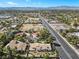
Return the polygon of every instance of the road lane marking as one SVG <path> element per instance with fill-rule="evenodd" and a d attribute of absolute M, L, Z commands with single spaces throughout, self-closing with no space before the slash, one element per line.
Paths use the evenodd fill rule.
<path fill-rule="evenodd" d="M 73 59 L 72 58 L 66 50 L 58 40 L 57 41 L 61 46 L 62 50 L 65 52 L 69 59 Z M 55 35 L 54 35 L 56 39 L 58 39 Z M 51 30 L 49 31 L 53 32 Z M 52 33 L 51 34 L 53 35 Z"/>
<path fill-rule="evenodd" d="M 66 54 L 69 58 L 69 59 L 73 59 L 72 58 L 62 45 L 61 46 L 61 47 Z M 51 34 L 55 36 L 55 38 L 59 39 L 52 33 L 52 31 L 48 28 L 51 32 Z M 56 41 L 60 44 L 61 44 L 58 40 Z M 47 27 L 49 26 L 44 25 Z"/>

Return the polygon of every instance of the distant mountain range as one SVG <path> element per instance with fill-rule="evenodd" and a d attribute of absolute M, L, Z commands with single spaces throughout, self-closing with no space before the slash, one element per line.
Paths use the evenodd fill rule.
<path fill-rule="evenodd" d="M 79 7 L 75 7 L 67 6 L 61 6 L 57 7 L 0 7 L 0 10 L 55 10 L 53 9 L 64 10 L 62 9 L 67 10 L 79 10 Z"/>

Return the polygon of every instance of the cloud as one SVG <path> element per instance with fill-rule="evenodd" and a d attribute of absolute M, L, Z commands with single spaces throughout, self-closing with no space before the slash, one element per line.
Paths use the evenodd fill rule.
<path fill-rule="evenodd" d="M 17 5 L 17 3 L 11 2 L 6 2 L 6 4 L 11 5 Z"/>
<path fill-rule="evenodd" d="M 18 4 L 13 2 L 0 2 L 0 7 L 7 7 L 18 6 Z"/>

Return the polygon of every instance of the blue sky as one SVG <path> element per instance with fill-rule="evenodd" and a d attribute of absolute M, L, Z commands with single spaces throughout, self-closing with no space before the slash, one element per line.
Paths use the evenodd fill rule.
<path fill-rule="evenodd" d="M 0 0 L 0 7 L 49 7 L 62 6 L 79 6 L 79 0 Z"/>

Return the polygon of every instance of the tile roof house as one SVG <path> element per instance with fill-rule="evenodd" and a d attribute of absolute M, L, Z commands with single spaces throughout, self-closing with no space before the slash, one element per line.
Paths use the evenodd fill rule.
<path fill-rule="evenodd" d="M 30 50 L 33 51 L 51 51 L 51 47 L 50 44 L 46 44 L 38 43 L 33 43 L 31 44 L 30 45 Z"/>
<path fill-rule="evenodd" d="M 25 51 L 27 44 L 16 40 L 12 40 L 9 44 L 6 45 L 7 48 L 8 46 L 12 49 L 17 49 L 17 51 Z"/>
<path fill-rule="evenodd" d="M 32 51 L 51 51 L 52 50 L 50 44 L 37 43 L 30 43 L 30 47 L 29 50 Z M 12 49 L 17 49 L 17 51 L 25 51 L 27 46 L 27 44 L 16 40 L 12 40 L 9 44 L 6 45 L 7 48 L 8 46 Z"/>

